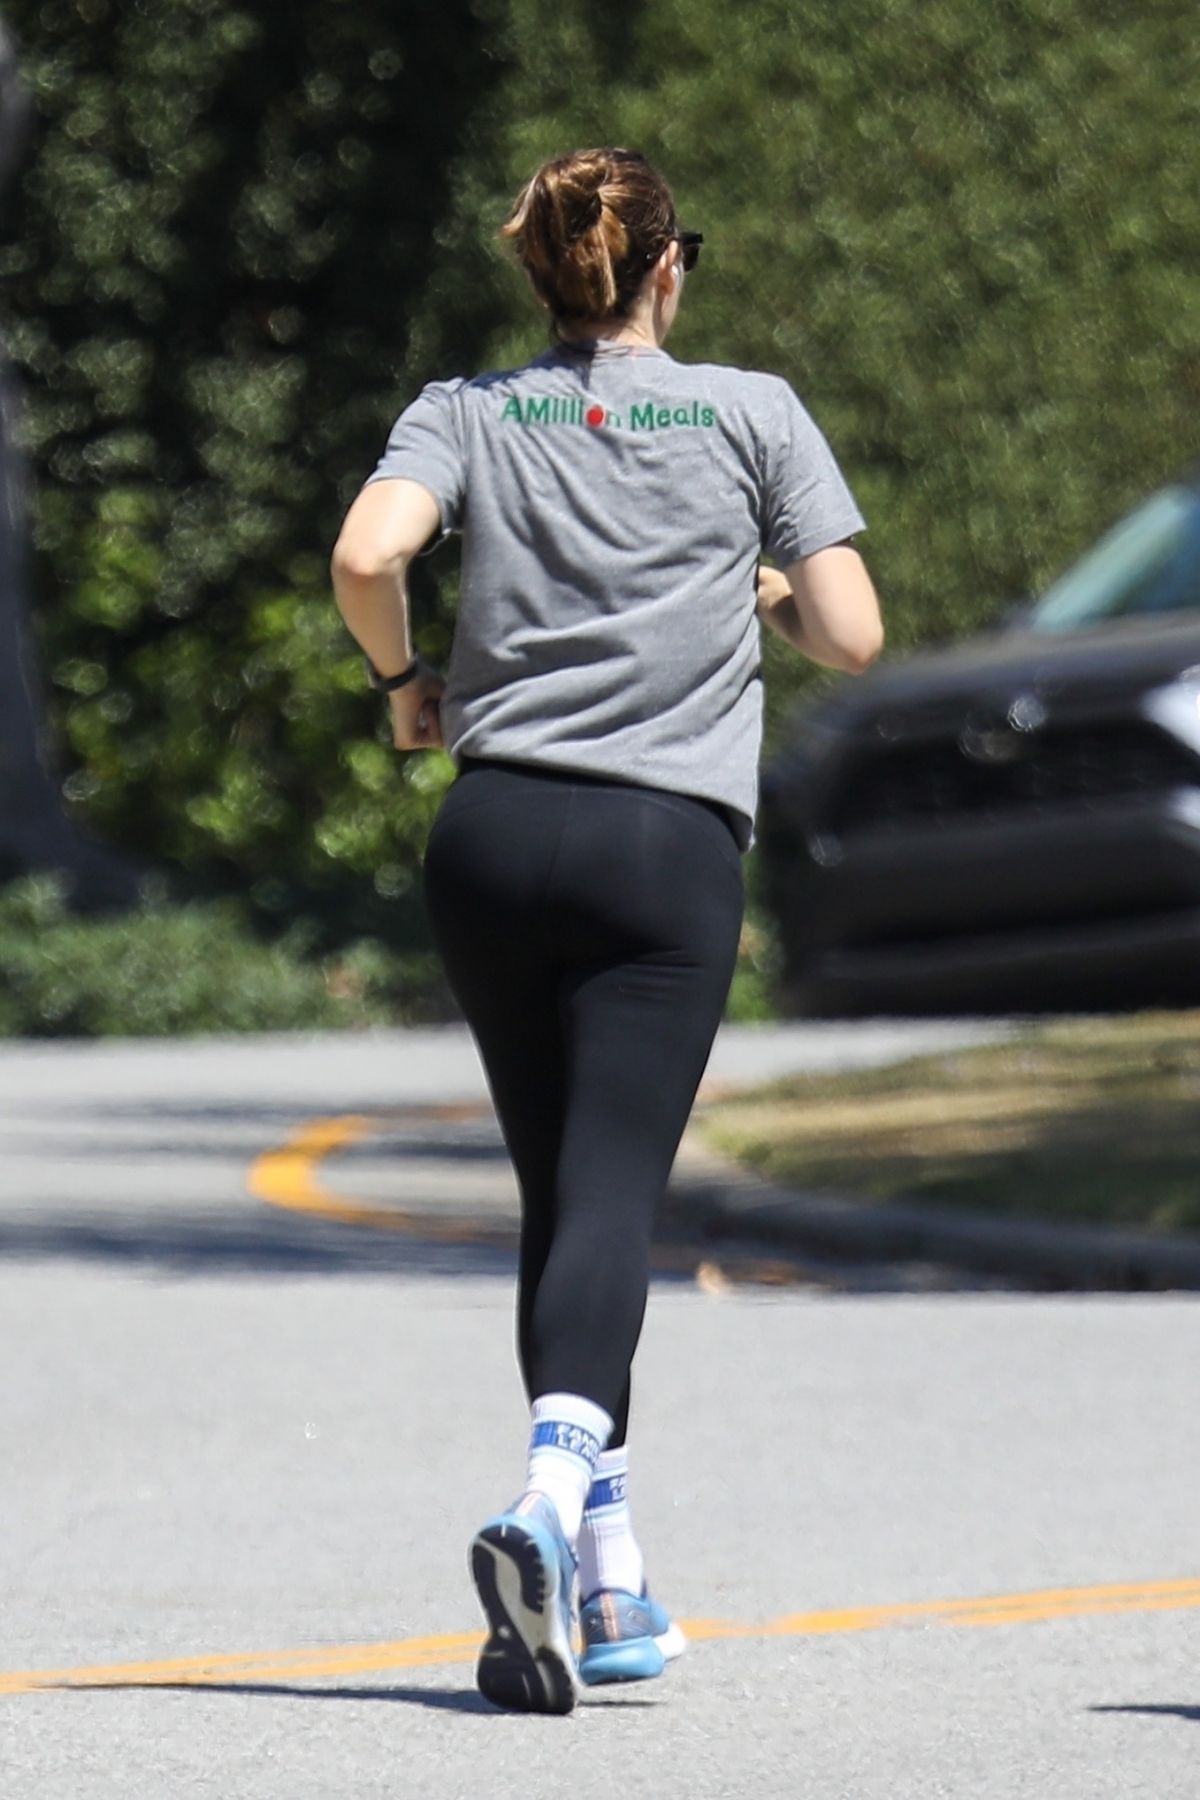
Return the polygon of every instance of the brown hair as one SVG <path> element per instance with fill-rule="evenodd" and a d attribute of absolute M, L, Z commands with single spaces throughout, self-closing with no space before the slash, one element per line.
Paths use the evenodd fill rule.
<path fill-rule="evenodd" d="M 547 305 L 556 323 L 627 316 L 650 267 L 670 241 L 677 228 L 673 198 L 664 177 L 638 152 L 609 147 L 578 151 L 544 163 L 522 189 L 500 235 L 511 240 L 539 298 Z"/>

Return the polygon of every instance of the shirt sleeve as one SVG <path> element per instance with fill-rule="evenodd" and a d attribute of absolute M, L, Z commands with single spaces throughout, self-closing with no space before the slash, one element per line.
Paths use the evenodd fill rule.
<path fill-rule="evenodd" d="M 429 383 L 401 414 L 392 429 L 384 454 L 367 482 L 400 478 L 414 480 L 430 490 L 439 507 L 442 533 L 460 530 L 465 499 L 465 468 L 460 409 L 457 398 L 462 381 Z"/>
<path fill-rule="evenodd" d="M 765 444 L 762 507 L 762 542 L 765 553 L 784 566 L 848 538 L 866 527 L 864 518 L 825 438 L 787 382 L 778 382 L 778 404 L 772 411 Z"/>

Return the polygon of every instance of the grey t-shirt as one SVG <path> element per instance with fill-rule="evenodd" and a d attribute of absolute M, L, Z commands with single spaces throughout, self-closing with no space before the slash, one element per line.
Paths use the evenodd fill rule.
<path fill-rule="evenodd" d="M 865 524 L 825 440 L 787 383 L 775 376 L 717 365 L 679 363 L 663 350 L 604 344 L 554 347 L 522 368 L 428 385 L 400 416 L 372 480 L 406 477 L 425 485 L 438 502 L 443 530 L 464 536 L 461 595 L 440 710 L 447 751 L 582 772 L 709 798 L 727 807 L 742 851 L 753 845 L 762 731 L 761 653 L 756 580 L 761 552 L 784 565 L 851 536 Z"/>

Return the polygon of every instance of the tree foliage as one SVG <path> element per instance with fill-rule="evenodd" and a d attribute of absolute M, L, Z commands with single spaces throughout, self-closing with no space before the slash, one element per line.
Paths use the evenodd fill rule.
<path fill-rule="evenodd" d="M 377 455 L 406 376 L 408 325 L 434 257 L 449 158 L 463 151 L 493 68 L 481 29 L 464 6 L 357 7 L 324 0 L 254 9 L 220 0 L 27 0 L 9 7 L 43 125 L 4 256 L 9 343 L 27 381 L 28 439 L 38 478 L 39 613 L 71 797 L 112 840 L 142 847 L 214 884 L 248 888 L 267 911 L 324 910 L 340 934 L 375 926 L 402 937 L 420 932 L 411 895 L 413 854 L 445 772 L 397 760 L 384 744 L 380 705 L 365 692 L 360 661 L 328 602 L 326 560 L 342 508 Z"/>
<path fill-rule="evenodd" d="M 674 185 L 682 219 L 707 237 L 671 346 L 676 355 L 772 369 L 789 377 L 831 439 L 869 518 L 863 549 L 879 581 L 893 648 L 974 628 L 1043 584 L 1126 506 L 1197 453 L 1200 392 L 1200 197 L 1191 151 L 1200 130 L 1200 44 L 1185 0 L 1149 0 L 1134 9 L 1108 0 L 845 0 L 798 9 L 787 0 L 751 0 L 736 8 L 678 0 L 597 9 L 538 0 L 498 3 L 509 71 L 488 102 L 508 124 L 490 184 L 472 171 L 459 196 L 461 241 L 485 238 L 515 184 L 546 154 L 576 142 L 631 141 L 662 165 Z M 784 645 L 767 641 L 770 740 L 807 674 Z M 535 341 L 515 293 L 490 340 L 489 361 L 514 361 Z"/>
<path fill-rule="evenodd" d="M 664 166 L 686 222 L 707 236 L 671 349 L 680 356 L 774 369 L 790 378 L 834 444 L 870 520 L 867 551 L 898 647 L 974 626 L 1041 584 L 1122 508 L 1197 452 L 1200 193 L 1192 169 L 1200 122 L 1200 51 L 1184 0 L 995 0 L 845 0 L 798 9 L 786 0 L 612 0 L 414 0 L 403 8 L 335 0 L 248 8 L 223 0 L 26 0 L 10 6 L 44 124 L 4 262 L 12 344 L 29 383 L 29 436 L 39 475 L 42 618 L 70 793 L 112 837 L 251 892 L 264 908 L 322 910 L 342 926 L 420 938 L 412 879 L 426 824 L 449 771 L 445 757 L 394 758 L 326 593 L 324 559 L 341 508 L 376 458 L 390 418 L 428 377 L 522 359 L 544 342 L 544 325 L 494 236 L 516 186 L 542 157 L 580 142 L 632 142 Z M 454 560 L 443 555 L 418 591 L 419 637 L 428 654 L 445 655 L 454 616 Z M 765 645 L 771 742 L 807 671 L 773 638 Z"/>

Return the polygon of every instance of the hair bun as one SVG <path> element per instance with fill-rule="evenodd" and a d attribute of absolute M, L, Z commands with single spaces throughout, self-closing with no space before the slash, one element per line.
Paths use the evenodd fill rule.
<path fill-rule="evenodd" d="M 577 240 L 600 223 L 603 212 L 603 204 L 600 188 L 570 196 L 567 207 L 568 230 L 571 240 Z"/>
<path fill-rule="evenodd" d="M 537 293 L 554 317 L 556 328 L 564 322 L 595 321 L 627 316 L 642 288 L 650 265 L 674 230 L 675 208 L 668 184 L 639 152 L 611 146 L 576 151 L 541 165 L 520 192 L 501 234 L 512 241 Z"/>

